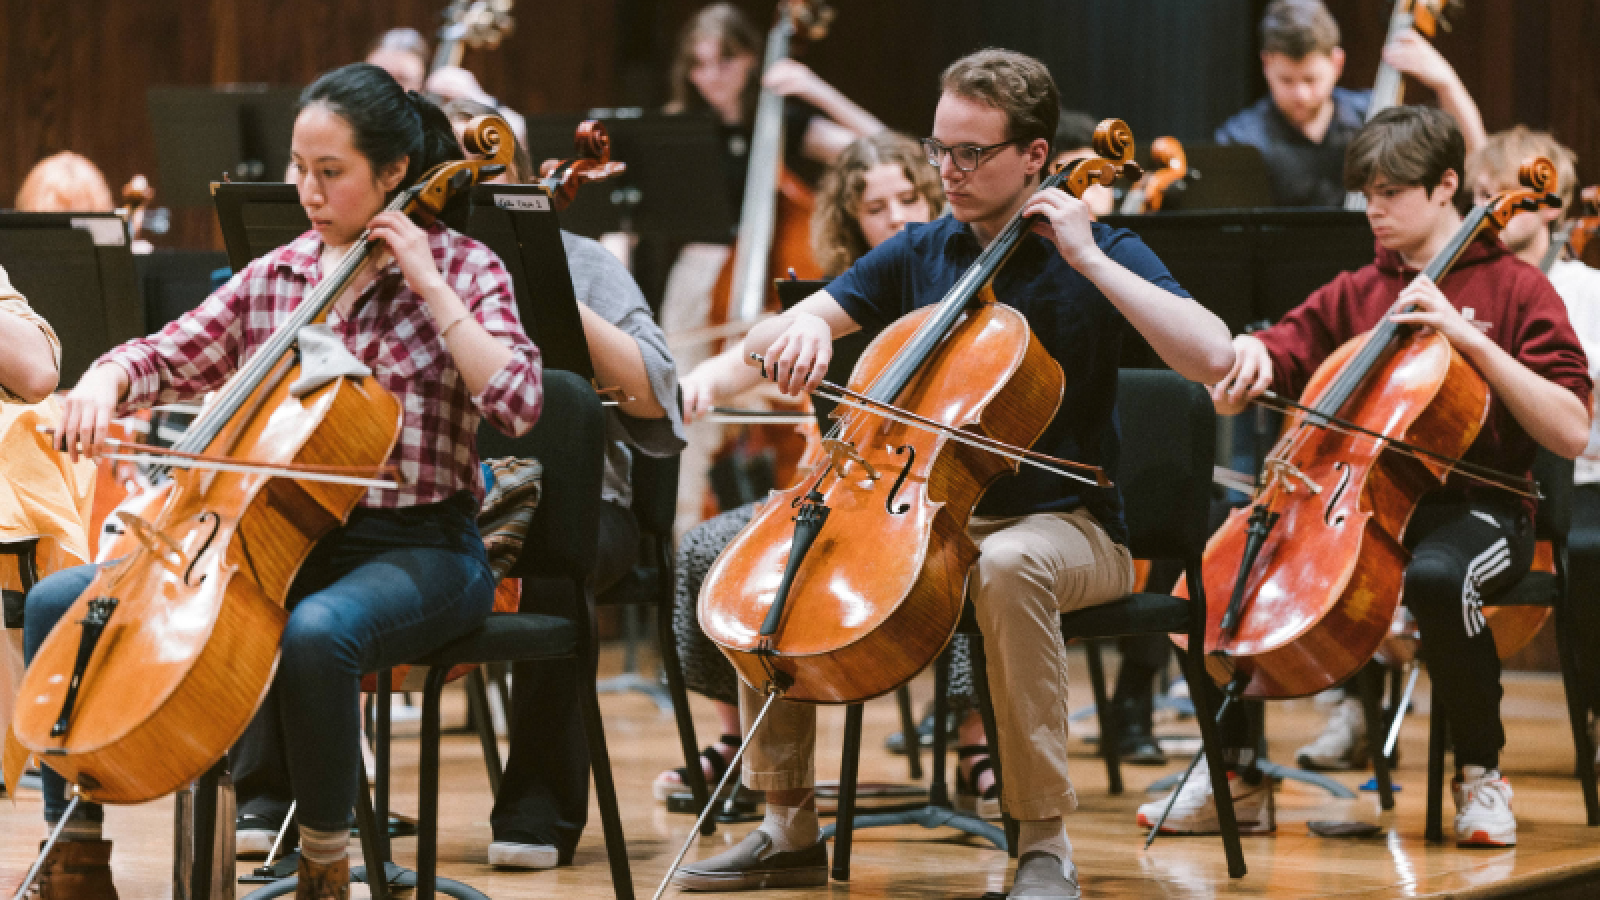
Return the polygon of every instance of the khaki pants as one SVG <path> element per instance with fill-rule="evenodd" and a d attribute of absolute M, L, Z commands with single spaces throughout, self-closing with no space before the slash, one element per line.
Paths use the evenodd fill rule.
<path fill-rule="evenodd" d="M 1002 802 L 1009 815 L 1022 820 L 1048 819 L 1074 809 L 1077 801 L 1067 770 L 1067 664 L 1058 615 L 1111 601 L 1129 592 L 1133 583 L 1132 561 L 1126 548 L 1113 543 L 1093 517 L 1082 511 L 1001 518 L 973 517 L 968 531 L 982 552 L 969 580 L 969 589 L 985 642 L 988 678 L 993 696 L 1004 784 Z M 743 778 L 749 788 L 769 791 L 811 787 L 814 782 L 815 709 L 813 705 L 780 701 L 776 702 L 746 752 Z M 765 698 L 741 682 L 740 703 L 743 722 L 752 723 Z"/>

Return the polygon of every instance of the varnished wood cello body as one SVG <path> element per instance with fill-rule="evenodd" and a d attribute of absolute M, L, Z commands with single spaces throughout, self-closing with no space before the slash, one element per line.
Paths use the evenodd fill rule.
<path fill-rule="evenodd" d="M 1401 595 L 1408 554 L 1401 543 L 1404 530 L 1421 496 L 1445 484 L 1473 443 L 1490 410 L 1490 392 L 1481 375 L 1439 333 L 1397 326 L 1386 317 L 1377 327 L 1340 347 L 1316 370 L 1264 466 L 1261 489 L 1252 508 L 1235 511 L 1207 545 L 1202 574 L 1209 598 L 1206 649 L 1221 670 L 1248 677 L 1242 695 L 1257 698 L 1303 697 L 1343 683 L 1371 658 L 1388 632 Z M 1496 232 L 1519 211 L 1554 202 L 1554 167 L 1541 158 L 1523 166 L 1523 180 L 1532 190 L 1508 192 L 1473 211 L 1424 273 L 1438 282 L 1480 234 Z"/>
<path fill-rule="evenodd" d="M 135 803 L 157 798 L 192 781 L 223 755 L 246 727 L 269 686 L 287 613 L 282 607 L 293 578 L 318 539 L 343 521 L 368 489 L 364 484 L 225 470 L 184 469 L 135 500 L 139 508 L 117 511 L 126 531 L 117 541 L 128 553 L 103 567 L 39 650 L 25 676 L 13 725 L 17 739 L 96 803 Z M 289 392 L 301 369 L 294 349 L 301 328 L 319 322 L 366 264 L 375 245 L 362 238 L 261 348 L 246 362 L 189 429 L 174 450 L 282 472 L 380 471 L 400 434 L 400 405 L 372 376 L 339 378 L 298 398 Z M 446 162 L 397 195 L 389 206 L 427 219 L 441 212 L 448 198 L 508 161 L 512 145 L 507 125 L 494 117 L 469 124 L 467 140 L 485 148 L 502 148 L 493 162 Z"/>
<path fill-rule="evenodd" d="M 702 586 L 698 613 L 702 627 L 752 687 L 775 683 L 789 701 L 850 704 L 889 692 L 922 670 L 951 638 L 962 610 L 967 575 L 979 552 L 965 531 L 972 510 L 991 481 L 1016 469 L 1016 462 L 878 412 L 882 409 L 904 410 L 949 429 L 1028 448 L 1053 420 L 1064 390 L 1063 373 L 1017 311 L 995 301 L 990 281 L 1032 225 L 1018 216 L 996 237 L 939 304 L 917 310 L 888 326 L 867 348 L 849 379 L 849 389 L 879 406 L 840 409 L 823 447 L 828 457 L 788 490 L 774 492 L 714 564 Z M 1092 183 L 1111 184 L 1118 168 L 1098 157 L 1052 175 L 1042 185 L 1080 193 Z M 1096 132 L 1096 151 L 1124 163 L 1131 159 L 1133 140 L 1125 124 L 1108 120 Z"/>

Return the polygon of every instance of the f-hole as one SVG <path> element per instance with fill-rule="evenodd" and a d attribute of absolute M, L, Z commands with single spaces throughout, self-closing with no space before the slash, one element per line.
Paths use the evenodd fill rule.
<path fill-rule="evenodd" d="M 190 564 L 184 575 L 184 583 L 191 587 L 197 587 L 204 581 L 205 576 L 201 575 L 198 580 L 194 580 L 195 567 L 204 556 L 218 534 L 220 527 L 220 518 L 218 514 L 212 511 L 207 511 L 200 514 L 198 520 L 203 526 L 209 519 L 211 530 L 202 545 L 196 553 L 192 555 Z"/>
<path fill-rule="evenodd" d="M 1342 497 L 1348 486 L 1352 475 L 1349 463 L 1339 462 L 1334 464 L 1334 470 L 1340 473 L 1340 478 L 1328 501 L 1324 515 L 1325 523 L 1331 526 L 1343 525 L 1346 517 L 1343 513 L 1334 513 Z"/>
<path fill-rule="evenodd" d="M 894 506 L 894 501 L 907 477 L 915 461 L 915 447 L 909 444 L 903 444 L 894 448 L 895 455 L 909 454 L 909 457 L 886 499 L 886 511 L 891 515 L 903 515 L 910 510 L 910 503 L 903 503 L 898 510 Z"/>

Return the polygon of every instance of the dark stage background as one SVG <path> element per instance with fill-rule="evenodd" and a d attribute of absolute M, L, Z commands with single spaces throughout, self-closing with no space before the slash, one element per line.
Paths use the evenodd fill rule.
<path fill-rule="evenodd" d="M 30 166 L 48 153 L 70 148 L 95 160 L 116 188 L 135 173 L 157 174 L 144 92 L 151 85 L 202 85 L 249 81 L 302 86 L 321 71 L 358 58 L 381 30 L 404 23 L 432 34 L 444 0 L 187 0 L 1 0 L 5 11 L 0 49 L 0 105 L 7 125 L 0 137 L 0 203 L 8 204 Z M 1217 123 L 1264 91 L 1255 59 L 1254 23 L 1265 0 L 989 0 L 839 0 L 833 34 L 803 55 L 817 71 L 894 127 L 921 135 L 930 124 L 939 69 L 966 51 L 991 44 L 1010 47 L 1043 57 L 1054 71 L 1069 105 L 1129 120 L 1142 145 L 1162 134 L 1204 141 Z M 593 0 L 566 4 L 526 0 L 516 4 L 517 31 L 496 51 L 469 51 L 466 62 L 490 92 L 525 113 L 576 111 L 601 106 L 660 104 L 675 33 L 700 0 Z M 1460 23 L 1437 43 L 1462 74 L 1492 131 L 1519 122 L 1550 129 L 1578 152 L 1584 184 L 1600 182 L 1600 6 L 1600 0 L 1467 0 Z M 1372 83 L 1390 0 L 1329 0 L 1345 32 L 1349 63 L 1343 84 L 1359 88 Z M 217 240 L 207 212 L 181 211 L 164 246 L 214 246 Z M 742 0 L 740 4 L 765 26 L 774 3 Z"/>

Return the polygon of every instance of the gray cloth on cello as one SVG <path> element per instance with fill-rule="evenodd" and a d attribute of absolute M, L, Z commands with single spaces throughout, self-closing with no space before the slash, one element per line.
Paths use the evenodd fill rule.
<path fill-rule="evenodd" d="M 302 398 L 339 378 L 346 377 L 362 378 L 372 374 L 372 370 L 353 355 L 327 324 L 313 324 L 301 328 L 297 335 L 301 374 L 290 387 L 291 396 Z"/>

